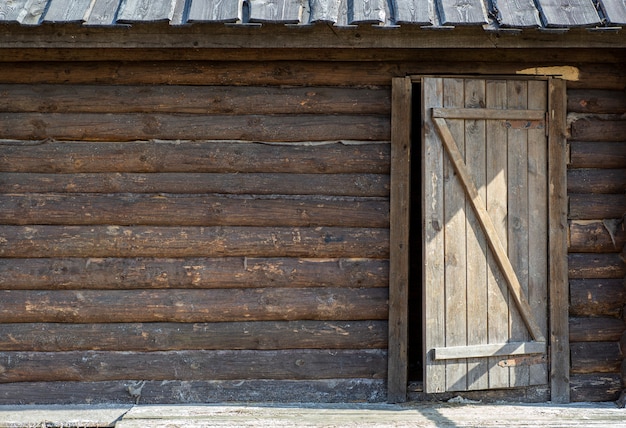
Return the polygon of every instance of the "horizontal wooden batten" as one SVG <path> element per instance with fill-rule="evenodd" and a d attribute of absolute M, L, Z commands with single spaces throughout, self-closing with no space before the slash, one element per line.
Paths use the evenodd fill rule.
<path fill-rule="evenodd" d="M 381 114 L 390 114 L 390 93 L 388 88 L 291 87 L 227 86 L 174 86 L 170 85 L 154 86 L 110 85 L 14 85 L 0 84 L 0 111 L 7 112 L 74 113 L 80 112 L 93 113 L 140 113 L 147 112 L 212 115 L 247 115 L 251 112 L 258 114 Z"/>
<path fill-rule="evenodd" d="M 512 355 L 531 354 L 540 354 L 545 353 L 547 348 L 545 342 L 510 342 L 505 343 L 478 345 L 458 346 L 438 348 L 434 348 L 434 360 L 440 360 L 466 358 L 488 357 Z"/>
<path fill-rule="evenodd" d="M 616 318 L 602 317 L 596 316 L 594 317 L 573 317 L 569 319 L 569 338 L 571 343 L 580 342 L 618 342 L 623 334 L 626 330 L 626 324 L 622 319 Z"/>
<path fill-rule="evenodd" d="M 385 350 L 284 350 L 280 351 L 223 350 L 219 351 L 183 351 L 142 353 L 87 351 L 49 353 L 45 352 L 7 352 L 0 354 L 0 382 L 57 381 L 99 381 L 128 379 L 173 380 L 179 381 L 253 379 L 318 379 L 341 378 L 368 378 L 381 379 L 385 377 L 387 363 Z"/>
<path fill-rule="evenodd" d="M 626 194 L 577 194 L 573 193 L 569 195 L 569 218 L 581 220 L 602 219 L 612 219 L 621 218 L 626 212 Z"/>
<path fill-rule="evenodd" d="M 569 221 L 569 244 L 568 248 L 570 252 L 620 252 L 626 242 L 626 231 L 618 219 L 608 219 L 606 220 L 573 220 Z"/>
<path fill-rule="evenodd" d="M 580 342 L 580 343 L 570 343 L 571 357 L 571 373 L 579 374 L 588 373 L 619 373 L 621 364 L 623 357 L 621 353 L 617 342 Z"/>
<path fill-rule="evenodd" d="M 183 322 L 187 323 L 259 321 L 328 320 L 386 320 L 388 290 L 383 288 L 310 288 L 278 288 L 187 290 L 71 290 L 47 291 L 1 290 L 0 322 L 13 323 L 44 322 L 90 323 L 111 322 L 121 323 L 144 322 Z"/>
<path fill-rule="evenodd" d="M 388 287 L 389 263 L 383 259 L 315 259 L 281 258 L 226 257 L 222 258 L 187 258 L 183 259 L 161 258 L 36 258 L 12 259 L 0 258 L 0 288 L 40 290 L 53 289 L 123 289 L 200 288 L 317 287 Z"/>
<path fill-rule="evenodd" d="M 620 254 L 614 253 L 604 254 L 582 253 L 570 253 L 568 256 L 568 277 L 571 279 L 599 279 L 624 278 L 626 275 L 626 262 L 620 258 Z"/>
<path fill-rule="evenodd" d="M 570 168 L 597 168 L 606 169 L 626 168 L 626 142 L 578 142 L 574 141 L 570 143 Z"/>
<path fill-rule="evenodd" d="M 33 323 L 21 324 L 0 324 L 0 351 L 54 352 L 83 350 L 132 351 L 148 352 L 178 350 L 244 350 L 313 349 L 381 349 L 387 347 L 387 321 L 290 321 L 284 322 L 258 321 L 254 322 L 184 323 L 164 323 L 54 324 Z"/>
<path fill-rule="evenodd" d="M 569 283 L 570 297 L 570 315 L 576 317 L 606 317 L 617 318 L 621 317 L 626 299 L 626 288 L 624 285 L 624 279 L 570 279 Z M 581 318 L 581 325 L 585 330 L 586 323 L 594 322 L 597 318 Z M 594 334 L 595 328 L 591 327 L 589 329 L 590 334 Z"/>
<path fill-rule="evenodd" d="M 389 173 L 390 157 L 390 147 L 388 143 L 368 143 L 340 142 L 336 140 L 323 144 L 272 144 L 225 141 L 137 141 L 121 143 L 111 142 L 59 142 L 48 140 L 33 143 L 28 141 L 0 141 L 2 152 L 0 159 L 0 171 L 34 173 L 107 173 L 114 172 L 125 173 L 159 172 L 204 173 L 302 173 L 324 174 L 347 173 Z"/>
<path fill-rule="evenodd" d="M 389 195 L 389 176 L 385 174 L 299 174 L 269 173 L 92 173 L 67 174 L 35 173 L 0 173 L 0 192 L 13 193 L 33 192 L 38 193 L 54 192 L 79 193 L 174 193 L 195 194 L 218 193 L 228 194 L 283 195 L 320 195 L 370 197 L 384 197 Z"/>
<path fill-rule="evenodd" d="M 580 169 L 570 169 L 567 174 L 567 185 L 569 193 L 594 193 L 598 194 L 613 193 L 626 193 L 626 169 L 610 169 L 582 168 Z"/>
<path fill-rule="evenodd" d="M 132 227 L 110 226 L 0 226 L 0 257 L 60 257 L 161 257 L 165 250 L 169 257 L 303 257 L 312 258 L 341 257 L 388 258 L 389 250 L 389 234 L 388 229 L 319 227 L 314 228 L 264 227 L 155 227 L 142 226 Z"/>
<path fill-rule="evenodd" d="M 169 140 L 184 139 L 199 140 L 203 139 L 244 140 L 254 140 L 278 142 L 293 141 L 324 141 L 336 139 L 377 141 L 390 139 L 390 124 L 387 116 L 380 115 L 257 115 L 253 114 L 240 116 L 217 115 L 159 114 L 110 114 L 88 113 L 63 114 L 55 113 L 0 113 L 0 138 L 11 139 L 34 140 L 49 138 L 64 140 L 115 141 L 128 141 L 157 138 Z"/>
<path fill-rule="evenodd" d="M 251 197 L 232 197 L 212 195 L 184 195 L 162 194 L 157 195 L 125 194 L 6 194 L 0 196 L 0 223 L 8 225 L 46 224 L 51 225 L 112 225 L 193 226 L 295 226 L 389 227 L 389 202 L 384 200 L 309 197 L 302 199 Z"/>
<path fill-rule="evenodd" d="M 432 113 L 432 117 L 437 118 L 475 120 L 520 120 L 543 121 L 546 114 L 544 110 L 527 110 L 505 109 L 470 108 L 433 108 Z"/>

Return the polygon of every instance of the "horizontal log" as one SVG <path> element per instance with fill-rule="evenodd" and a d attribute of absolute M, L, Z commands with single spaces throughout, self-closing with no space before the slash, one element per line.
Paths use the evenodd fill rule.
<path fill-rule="evenodd" d="M 604 114 L 617 113 L 622 113 L 626 112 L 626 98 L 623 91 L 615 90 L 600 90 L 578 89 L 571 89 L 567 91 L 567 112 Z"/>
<path fill-rule="evenodd" d="M 581 253 L 570 253 L 568 256 L 568 275 L 570 279 L 597 279 L 624 278 L 626 275 L 626 264 L 621 258 L 619 254 L 603 254 Z"/>
<path fill-rule="evenodd" d="M 626 324 L 621 318 L 597 317 L 570 317 L 569 322 L 569 334 L 570 342 L 582 342 L 586 343 L 595 342 L 618 342 L 626 329 Z"/>
<path fill-rule="evenodd" d="M 313 259 L 279 258 L 227 257 L 223 258 L 192 258 L 178 259 L 156 258 L 82 258 L 62 259 L 48 258 L 0 259 L 0 289 L 135 289 L 158 288 L 226 288 L 287 287 L 388 287 L 389 262 L 382 259 Z"/>
<path fill-rule="evenodd" d="M 570 143 L 570 168 L 626 168 L 626 142 L 616 142 L 612 143 L 600 142 L 576 142 L 574 141 Z"/>
<path fill-rule="evenodd" d="M 389 229 L 339 228 L 327 227 L 305 228 L 272 227 L 268 228 L 244 227 L 155 227 L 141 226 L 133 227 L 111 226 L 0 226 L 0 257 L 22 258 L 27 257 L 60 257 L 173 257 L 294 257 L 317 258 L 389 258 Z"/>
<path fill-rule="evenodd" d="M 584 168 L 578 169 L 570 169 L 567 173 L 567 185 L 568 193 L 626 193 L 626 169 L 606 169 Z"/>
<path fill-rule="evenodd" d="M 614 119 L 606 119 L 594 116 L 584 116 L 571 122 L 570 127 L 570 137 L 572 140 L 585 141 L 619 142 L 624 140 L 624 135 L 626 135 L 626 120 Z"/>
<path fill-rule="evenodd" d="M 387 347 L 387 321 L 325 321 L 289 321 L 285 322 L 184 323 L 161 323 L 127 324 L 121 323 L 99 324 L 58 324 L 28 323 L 0 324 L 0 351 L 17 351 L 50 352 L 87 350 L 108 351 L 139 351 L 144 352 L 186 350 L 245 350 L 316 349 L 374 349 Z"/>
<path fill-rule="evenodd" d="M 131 141 L 139 139 L 164 139 L 169 140 L 186 139 L 197 140 L 204 139 L 241 140 L 281 142 L 324 141 L 336 139 L 378 141 L 385 141 L 390 139 L 390 126 L 388 116 L 379 115 L 244 115 L 240 116 L 222 115 L 154 114 L 116 114 L 82 113 L 67 114 L 51 113 L 0 113 L 0 138 L 11 139 L 36 140 L 50 138 L 62 140 L 115 141 Z"/>
<path fill-rule="evenodd" d="M 621 353 L 617 342 L 580 342 L 570 344 L 571 358 L 572 363 L 571 368 L 571 373 L 579 374 L 594 373 L 619 373 L 623 357 Z"/>
<path fill-rule="evenodd" d="M 149 86 L 87 85 L 12 85 L 0 84 L 0 111 L 12 112 L 67 113 L 77 112 L 96 113 L 140 113 L 149 112 L 211 115 L 218 114 L 236 115 L 259 114 L 379 114 L 386 115 L 390 113 L 390 92 L 388 88 L 289 87 L 197 86 L 153 85 Z"/>
<path fill-rule="evenodd" d="M 0 354 L 0 382 L 69 381 L 103 381 L 129 379 L 162 380 L 189 380 L 302 379 L 361 378 L 383 379 L 386 374 L 387 359 L 385 350 L 294 350 L 272 351 L 235 350 L 231 351 L 183 351 L 140 353 L 118 352 L 59 352 L 55 353 L 41 352 L 7 352 Z"/>
<path fill-rule="evenodd" d="M 140 404 L 193 404 L 200 403 L 231 402 L 336 403 L 384 402 L 386 398 L 386 381 L 382 379 L 351 378 L 343 379 L 304 380 L 244 380 L 222 381 L 138 381 L 134 378 L 129 380 L 94 382 L 32 382 L 0 383 L 0 405 L 19 404 L 106 404 L 117 403 L 136 404 L 139 398 Z M 140 396 L 130 394 L 131 389 L 136 395 L 139 390 Z"/>
<path fill-rule="evenodd" d="M 626 214 L 626 194 L 569 194 L 569 218 L 582 220 L 599 219 L 611 219 L 620 218 Z"/>
<path fill-rule="evenodd" d="M 621 381 L 621 376 L 618 374 L 596 373 L 590 374 L 573 374 L 570 378 L 570 399 L 574 402 L 605 402 L 617 400 L 622 390 Z"/>
<path fill-rule="evenodd" d="M 0 171 L 11 172 L 29 172 L 48 173 L 147 172 L 244 173 L 353 173 L 389 173 L 390 157 L 390 144 L 345 144 L 340 142 L 317 145 L 284 144 L 280 145 L 258 143 L 209 141 L 199 142 L 154 141 L 115 143 L 56 142 L 47 140 L 35 145 L 25 142 L 0 142 L 2 153 L 0 157 Z"/>
<path fill-rule="evenodd" d="M 46 323 L 91 323 L 178 322 L 196 323 L 209 322 L 323 320 L 383 320 L 387 318 L 387 306 L 388 290 L 384 288 L 310 288 L 277 288 L 186 290 L 63 290 L 54 291 L 0 290 L 0 322 L 13 323 L 41 322 Z"/>
<path fill-rule="evenodd" d="M 572 279 L 569 281 L 570 299 L 570 307 L 569 311 L 571 316 L 580 317 L 605 317 L 618 318 L 622 314 L 623 308 L 626 304 L 626 288 L 622 279 Z M 585 322 L 589 322 L 594 320 L 585 318 Z"/>
<path fill-rule="evenodd" d="M 389 224 L 389 202 L 384 200 L 309 197 L 296 199 L 255 196 L 230 197 L 215 195 L 185 195 L 163 194 L 154 195 L 138 194 L 0 194 L 0 224 L 13 225 L 102 225 L 199 226 L 256 226 L 260 227 L 283 226 L 303 227 L 326 226 L 386 228 Z"/>
<path fill-rule="evenodd" d="M 569 244 L 568 249 L 572 252 L 620 252 L 626 242 L 626 230 L 624 227 L 624 223 L 617 219 L 611 219 L 609 220 L 575 220 L 569 221 Z"/>
<path fill-rule="evenodd" d="M 219 193 L 223 194 L 286 195 L 319 195 L 369 197 L 387 197 L 389 193 L 389 176 L 385 174 L 303 174 L 269 173 L 97 173 L 66 174 L 36 173 L 0 173 L 0 192 L 13 193 L 43 193 L 54 192 L 63 193 L 171 193 L 196 194 Z"/>

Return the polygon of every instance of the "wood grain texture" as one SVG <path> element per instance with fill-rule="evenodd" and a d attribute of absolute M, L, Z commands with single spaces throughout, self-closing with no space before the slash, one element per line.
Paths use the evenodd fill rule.
<path fill-rule="evenodd" d="M 566 3 L 556 0 L 537 0 L 537 6 L 540 11 L 546 27 L 567 27 L 586 26 L 599 25 L 601 22 L 594 5 L 590 0 L 574 0 Z"/>
<path fill-rule="evenodd" d="M 388 287 L 389 261 L 382 259 L 321 259 L 228 257 L 224 258 L 73 258 L 23 258 L 14 259 L 0 258 L 0 288 L 15 290 L 106 289 L 119 290 L 123 289 L 194 288 L 247 288 L 270 287 L 280 288 L 323 287 Z"/>
<path fill-rule="evenodd" d="M 614 401 L 618 399 L 623 388 L 620 374 L 604 373 L 593 373 L 591 374 L 573 374 L 571 378 L 570 393 L 572 402 L 584 402 L 582 401 L 595 402 Z"/>
<path fill-rule="evenodd" d="M 121 4 L 117 16 L 117 22 L 122 23 L 145 22 L 151 22 L 168 21 L 171 17 L 173 9 L 173 4 L 177 0 L 127 0 Z"/>
<path fill-rule="evenodd" d="M 568 251 L 573 252 L 620 252 L 626 242 L 626 232 L 623 221 L 616 219 L 609 219 L 607 220 L 577 220 L 569 222 L 569 234 Z"/>
<path fill-rule="evenodd" d="M 0 351 L 58 352 L 79 350 L 141 352 L 192 350 L 245 350 L 314 349 L 371 349 L 387 347 L 387 321 L 290 321 L 284 322 L 258 322 L 208 323 L 135 323 L 85 324 L 32 323 L 22 324 L 0 324 Z"/>
<path fill-rule="evenodd" d="M 48 6 L 47 10 L 43 19 L 43 22 L 82 23 L 86 14 L 89 9 L 92 2 L 91 0 L 50 0 Z"/>
<path fill-rule="evenodd" d="M 249 0 L 250 10 L 250 22 L 279 23 L 292 24 L 296 24 L 300 22 L 302 13 L 302 3 L 298 0 Z"/>
<path fill-rule="evenodd" d="M 569 196 L 569 218 L 575 220 L 612 219 L 621 218 L 626 212 L 626 195 L 622 194 L 581 194 L 571 193 Z"/>
<path fill-rule="evenodd" d="M 435 11 L 430 3 L 418 0 L 392 0 L 395 24 L 411 23 L 428 26 L 433 24 Z"/>
<path fill-rule="evenodd" d="M 573 253 L 569 253 L 567 257 L 568 261 L 568 275 L 570 279 L 614 279 L 618 278 L 623 279 L 626 274 L 626 263 L 621 259 L 619 254 L 613 254 Z"/>
<path fill-rule="evenodd" d="M 572 374 L 597 373 L 620 373 L 620 366 L 623 360 L 623 356 L 620 351 L 618 342 L 580 342 L 571 344 L 571 353 L 572 365 L 571 370 Z"/>
<path fill-rule="evenodd" d="M 569 319 L 570 331 L 570 342 L 580 342 L 584 343 L 595 342 L 610 342 L 614 343 L 619 341 L 626 330 L 626 324 L 622 319 L 596 316 L 590 317 L 573 317 Z"/>
<path fill-rule="evenodd" d="M 439 13 L 441 22 L 444 25 L 471 25 L 486 24 L 487 21 L 485 5 L 482 0 L 437 0 L 437 9 Z"/>
<path fill-rule="evenodd" d="M 626 131 L 626 120 L 614 118 L 609 117 L 583 116 L 572 121 L 570 125 L 570 129 L 571 139 L 577 141 L 617 142 L 623 142 Z"/>
<path fill-rule="evenodd" d="M 570 145 L 570 168 L 626 168 L 626 142 L 603 143 L 601 142 L 581 142 L 573 141 L 569 143 Z"/>
<path fill-rule="evenodd" d="M 242 16 L 239 1 L 209 0 L 191 0 L 188 15 L 188 22 L 237 22 L 241 20 Z"/>
<path fill-rule="evenodd" d="M 609 169 L 582 168 L 578 169 L 572 169 L 568 170 L 568 193 L 593 193 L 597 194 L 620 193 L 626 193 L 626 169 Z"/>
<path fill-rule="evenodd" d="M 570 89 L 567 93 L 567 102 L 568 112 L 599 114 L 621 113 L 626 112 L 626 98 L 622 91 L 577 89 Z"/>
<path fill-rule="evenodd" d="M 624 306 L 626 302 L 626 288 L 621 279 L 570 279 L 570 316 L 579 317 L 611 317 L 616 319 L 620 317 Z M 585 322 L 593 322 L 592 318 L 584 318 L 581 322 L 581 327 L 585 329 Z M 589 328 L 588 332 L 592 334 L 595 329 Z M 570 327 L 573 321 L 570 317 Z"/>
<path fill-rule="evenodd" d="M 492 0 L 494 8 L 497 12 L 498 23 L 505 28 L 511 27 L 518 28 L 532 28 L 541 26 L 541 23 L 537 9 L 533 0 L 520 0 L 513 2 L 506 0 Z"/>
<path fill-rule="evenodd" d="M 386 320 L 388 315 L 387 303 L 388 290 L 381 288 L 362 289 L 358 288 L 292 288 L 219 289 L 203 290 L 105 290 L 67 290 L 30 292 L 26 290 L 1 290 L 2 302 L 0 306 L 0 321 L 24 323 L 50 322 L 75 323 L 123 322 L 179 322 L 184 323 L 262 321 L 323 320 Z"/>
<path fill-rule="evenodd" d="M 91 7 L 87 12 L 85 18 L 84 25 L 91 26 L 103 26 L 112 25 L 116 19 L 116 15 L 119 5 L 119 0 L 99 0 L 91 3 Z"/>

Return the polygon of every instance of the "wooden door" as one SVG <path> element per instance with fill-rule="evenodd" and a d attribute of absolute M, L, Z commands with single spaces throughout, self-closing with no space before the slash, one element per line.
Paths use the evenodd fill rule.
<path fill-rule="evenodd" d="M 464 78 L 422 78 L 422 163 L 423 276 L 424 306 L 425 391 L 429 393 L 529 386 L 548 383 L 547 348 L 546 344 L 548 311 L 548 141 L 547 133 L 548 85 L 547 80 L 519 80 Z"/>

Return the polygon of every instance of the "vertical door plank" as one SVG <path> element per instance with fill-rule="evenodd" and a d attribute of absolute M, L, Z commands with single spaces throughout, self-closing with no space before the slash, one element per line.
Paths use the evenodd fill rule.
<path fill-rule="evenodd" d="M 411 191 L 410 187 L 411 117 L 412 82 L 410 78 L 394 78 L 392 89 L 391 172 L 390 207 L 390 262 L 389 307 L 388 401 L 394 403 L 406 401 L 407 375 L 408 362 L 407 358 L 408 340 L 408 313 L 409 261 L 410 199 Z"/>
<path fill-rule="evenodd" d="M 549 337 L 547 331 L 547 268 L 548 250 L 547 245 L 548 227 L 547 222 L 548 214 L 547 199 L 547 139 L 545 129 L 529 129 L 528 134 L 528 181 L 529 191 L 528 195 L 529 219 L 532 223 L 532 234 L 529 230 L 529 264 L 528 290 L 529 302 L 544 337 Z M 547 110 L 547 81 L 528 81 L 528 109 L 536 109 Z M 546 384 L 548 379 L 547 365 L 542 363 L 529 366 L 529 380 L 531 385 L 539 385 Z"/>
<path fill-rule="evenodd" d="M 508 196 L 507 131 L 500 121 L 487 121 L 486 149 L 487 163 L 487 193 L 486 197 L 487 211 L 494 225 L 496 232 L 504 247 L 508 249 L 508 237 L 507 204 Z M 487 256 L 488 270 L 488 293 L 487 297 L 488 331 L 489 343 L 506 343 L 509 339 L 509 305 L 510 299 L 508 287 L 493 254 L 489 252 Z M 507 105 L 507 85 L 505 80 L 489 80 L 487 84 L 486 108 L 505 109 Z M 509 388 L 509 368 L 498 365 L 500 358 L 489 358 L 489 388 Z"/>
<path fill-rule="evenodd" d="M 444 262 L 444 241 L 443 237 L 444 217 L 443 184 L 443 149 L 430 113 L 430 108 L 443 106 L 443 78 L 424 78 L 422 84 L 423 127 L 422 152 L 422 221 L 424 229 L 423 250 L 424 263 L 423 272 L 423 299 L 424 303 L 423 332 L 425 354 L 424 371 L 425 389 L 427 393 L 445 392 L 445 361 L 435 360 L 433 349 L 445 345 L 445 305 L 444 282 L 445 275 Z"/>
<path fill-rule="evenodd" d="M 446 347 L 467 345 L 467 293 L 466 270 L 467 266 L 466 225 L 466 217 L 465 192 L 448 156 L 444 156 L 444 195 L 445 227 L 444 231 L 445 251 L 445 281 Z M 467 390 L 467 359 L 449 360 L 446 365 L 446 387 L 448 391 Z M 451 108 L 464 107 L 464 79 L 444 79 L 444 96 L 443 101 L 444 107 Z M 464 120 L 449 120 L 448 126 L 462 157 L 465 153 L 465 131 Z"/>
<path fill-rule="evenodd" d="M 471 345 L 488 344 L 487 325 L 487 271 L 486 258 L 490 250 L 487 244 L 485 235 L 474 211 L 468 207 L 466 214 L 467 279 L 467 343 Z M 486 202 L 486 120 L 465 120 L 465 157 L 468 170 L 482 200 Z M 467 372 L 467 388 L 471 390 L 476 389 L 486 389 L 488 385 L 488 361 L 484 358 L 468 359 Z M 485 81 L 481 79 L 467 79 L 465 83 L 465 108 L 485 108 Z"/>
<path fill-rule="evenodd" d="M 508 228 L 509 258 L 516 273 L 524 295 L 528 298 L 528 164 L 527 131 L 523 129 L 508 129 Z M 526 81 L 507 81 L 507 96 L 508 108 L 515 109 L 526 109 L 528 101 L 528 85 Z M 515 305 L 510 305 L 511 315 L 511 340 L 518 341 L 525 341 L 529 339 L 526 327 Z M 529 379 L 529 371 L 527 366 L 520 365 L 513 368 L 511 375 L 511 386 L 527 386 Z"/>

